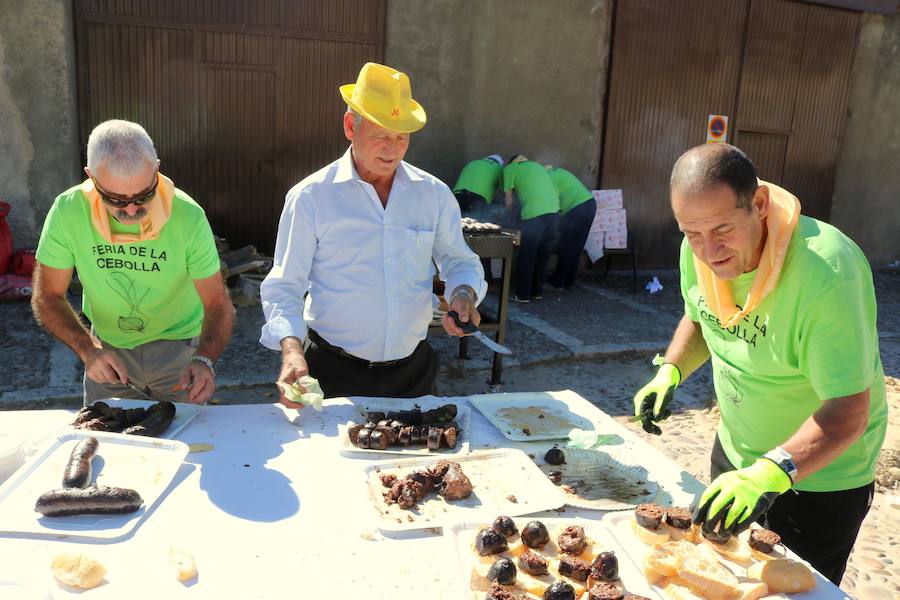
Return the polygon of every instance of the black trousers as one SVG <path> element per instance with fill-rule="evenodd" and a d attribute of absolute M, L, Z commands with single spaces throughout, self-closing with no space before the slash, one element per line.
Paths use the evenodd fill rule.
<path fill-rule="evenodd" d="M 520 298 L 529 299 L 533 296 L 538 296 L 542 295 L 550 251 L 559 215 L 554 213 L 541 215 L 521 222 L 521 241 L 516 268 L 517 276 L 516 295 Z"/>
<path fill-rule="evenodd" d="M 364 360 L 340 355 L 340 351 L 314 334 L 308 335 L 304 344 L 305 356 L 311 376 L 318 380 L 326 398 L 353 396 L 408 398 L 437 394 L 436 381 L 439 365 L 436 355 L 426 340 L 422 340 L 409 357 L 385 366 L 367 364 Z M 315 342 L 311 337 L 316 337 L 320 343 Z"/>
<path fill-rule="evenodd" d="M 591 199 L 571 209 L 561 220 L 559 229 L 557 266 L 555 272 L 548 278 L 548 282 L 555 287 L 564 288 L 570 288 L 574 286 L 578 267 L 578 262 L 591 228 L 596 212 L 596 199 Z"/>
<path fill-rule="evenodd" d="M 779 496 L 771 508 L 759 521 L 760 525 L 779 534 L 784 544 L 810 564 L 836 585 L 840 584 L 850 554 L 857 537 L 860 527 L 872 504 L 874 489 L 874 481 L 868 485 L 854 489 L 830 492 L 810 492 L 790 490 Z M 735 469 L 726 456 L 717 435 L 711 455 L 711 478 Z"/>

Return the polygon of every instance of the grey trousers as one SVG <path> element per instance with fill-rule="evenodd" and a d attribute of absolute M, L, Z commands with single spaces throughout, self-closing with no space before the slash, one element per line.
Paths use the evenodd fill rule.
<path fill-rule="evenodd" d="M 173 389 L 179 386 L 181 375 L 194 353 L 199 341 L 199 337 L 185 340 L 157 340 L 129 349 L 118 348 L 101 341 L 103 348 L 111 351 L 119 357 L 125 365 L 130 382 L 156 400 L 167 400 L 175 402 L 187 402 L 187 391 Z M 85 374 L 83 382 L 84 388 L 84 404 L 87 405 L 97 400 L 109 398 L 126 398 L 143 399 L 137 392 L 122 384 L 105 384 L 94 381 Z"/>

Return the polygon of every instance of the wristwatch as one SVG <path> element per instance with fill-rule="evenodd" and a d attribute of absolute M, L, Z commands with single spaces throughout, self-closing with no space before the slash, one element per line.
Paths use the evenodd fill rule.
<path fill-rule="evenodd" d="M 191 361 L 197 361 L 203 363 L 208 369 L 214 378 L 216 374 L 214 368 L 212 359 L 205 356 L 198 354 L 192 355 Z"/>
<path fill-rule="evenodd" d="M 779 446 L 764 454 L 764 458 L 771 460 L 789 476 L 793 484 L 798 474 L 798 470 L 796 464 L 794 463 L 792 455 Z"/>

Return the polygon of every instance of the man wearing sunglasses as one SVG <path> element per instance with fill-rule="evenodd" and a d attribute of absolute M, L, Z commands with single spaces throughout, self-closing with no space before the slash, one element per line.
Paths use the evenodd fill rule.
<path fill-rule="evenodd" d="M 35 317 L 47 330 L 73 350 L 85 364 L 84 399 L 86 404 L 102 398 L 151 398 L 206 403 L 215 389 L 214 361 L 228 344 L 234 315 L 219 269 L 219 261 L 210 226 L 202 208 L 159 171 L 159 161 L 151 138 L 139 124 L 114 119 L 98 125 L 90 135 L 87 150 L 86 180 L 57 197 L 45 220 L 37 252 L 32 304 Z M 89 331 L 79 320 L 65 296 L 76 268 L 83 288 L 83 312 L 91 326 Z"/>

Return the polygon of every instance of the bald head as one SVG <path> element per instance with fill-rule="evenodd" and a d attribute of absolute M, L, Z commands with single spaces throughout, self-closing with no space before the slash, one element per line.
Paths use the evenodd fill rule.
<path fill-rule="evenodd" d="M 750 210 L 752 199 L 758 186 L 757 177 L 753 164 L 743 151 L 729 144 L 717 143 L 694 147 L 683 154 L 676 162 L 673 168 L 670 180 L 670 192 L 673 197 L 676 193 L 685 198 L 697 197 L 714 188 L 724 184 L 733 190 L 737 197 L 737 207 Z"/>

